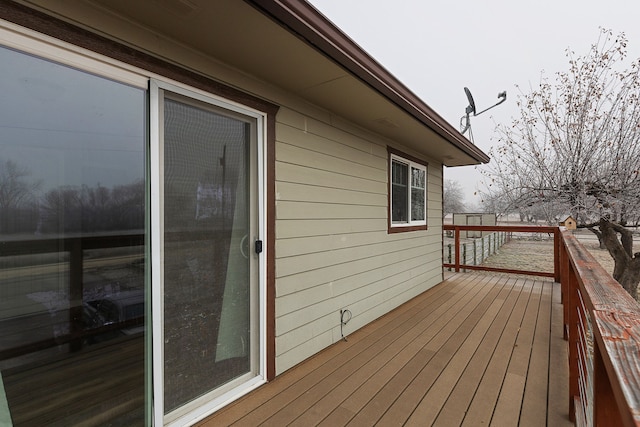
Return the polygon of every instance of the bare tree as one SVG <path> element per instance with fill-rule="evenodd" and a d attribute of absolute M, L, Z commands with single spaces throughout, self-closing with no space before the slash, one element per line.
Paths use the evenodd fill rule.
<path fill-rule="evenodd" d="M 73 186 L 62 186 L 57 188 L 50 190 L 44 194 L 41 204 L 41 213 L 43 217 L 43 224 L 44 232 L 56 232 L 60 233 L 81 231 L 82 219 L 82 213 L 81 204 L 82 195 L 80 189 Z"/>
<path fill-rule="evenodd" d="M 463 190 L 458 181 L 452 180 L 445 180 L 444 184 L 443 205 L 443 217 L 447 215 L 447 214 L 460 213 L 465 211 L 464 195 Z"/>
<path fill-rule="evenodd" d="M 628 69 L 618 70 L 626 57 L 627 40 L 623 33 L 615 37 L 610 31 L 602 30 L 600 36 L 587 55 L 576 57 L 573 51 L 567 51 L 569 71 L 557 72 L 553 81 L 543 76 L 538 87 L 517 97 L 521 115 L 509 125 L 498 125 L 498 145 L 491 152 L 494 160 L 485 173 L 492 192 L 503 194 L 515 209 L 543 208 L 549 211 L 564 210 L 576 218 L 580 227 L 590 227 L 595 230 L 615 261 L 614 277 L 635 298 L 640 280 L 640 257 L 633 254 L 630 246 L 632 239 L 631 232 L 623 226 L 638 207 L 640 196 L 640 60 L 633 61 Z"/>
<path fill-rule="evenodd" d="M 137 230 L 144 228 L 145 212 L 145 190 L 144 181 L 140 180 L 129 184 L 116 186 L 110 189 L 99 184 L 95 187 L 81 186 L 61 186 L 45 193 L 41 202 L 41 208 L 43 219 L 43 227 L 45 232 L 83 232 Z"/>
<path fill-rule="evenodd" d="M 35 193 L 40 187 L 41 181 L 29 181 L 28 178 L 31 174 L 27 168 L 19 166 L 15 161 L 9 160 L 0 163 L 0 232 L 9 232 L 9 219 L 13 216 L 12 214 L 24 204 L 34 199 Z"/>

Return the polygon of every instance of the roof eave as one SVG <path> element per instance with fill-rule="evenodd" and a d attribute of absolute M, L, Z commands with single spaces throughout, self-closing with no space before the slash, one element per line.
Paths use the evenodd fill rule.
<path fill-rule="evenodd" d="M 249 4 L 260 10 L 301 38 L 392 102 L 404 111 L 438 134 L 448 142 L 464 152 L 479 163 L 489 163 L 490 157 L 473 144 L 409 89 L 308 2 L 297 0 L 244 0 Z"/>

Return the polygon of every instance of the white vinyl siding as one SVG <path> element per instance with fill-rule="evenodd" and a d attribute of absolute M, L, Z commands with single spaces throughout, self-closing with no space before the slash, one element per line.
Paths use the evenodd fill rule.
<path fill-rule="evenodd" d="M 427 222 L 429 225 L 429 229 L 433 231 L 434 234 L 442 234 L 442 223 L 443 183 L 443 175 L 442 166 L 438 167 L 432 167 L 428 168 L 427 185 Z"/>

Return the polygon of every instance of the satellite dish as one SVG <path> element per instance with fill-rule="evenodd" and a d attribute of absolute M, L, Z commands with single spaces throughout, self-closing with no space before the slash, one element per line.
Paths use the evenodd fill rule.
<path fill-rule="evenodd" d="M 463 134 L 470 129 L 470 116 L 472 113 L 474 117 L 479 115 L 500 104 L 506 101 L 507 96 L 506 91 L 500 92 L 498 95 L 499 101 L 495 104 L 478 113 L 476 111 L 476 107 L 475 102 L 470 91 L 467 87 L 464 87 L 464 91 L 468 100 L 469 104 L 465 110 L 465 115 L 460 119 L 461 129 L 462 127 L 461 133 Z"/>
<path fill-rule="evenodd" d="M 469 102 L 469 104 L 466 108 L 465 113 L 468 115 L 472 113 L 475 117 L 476 113 L 476 108 L 474 100 L 470 91 L 467 87 L 464 87 L 464 91 Z"/>

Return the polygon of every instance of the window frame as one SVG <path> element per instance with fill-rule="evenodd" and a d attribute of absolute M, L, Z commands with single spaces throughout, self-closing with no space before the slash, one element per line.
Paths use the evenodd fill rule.
<path fill-rule="evenodd" d="M 428 163 L 415 157 L 402 152 L 387 146 L 388 157 L 388 233 L 408 232 L 428 229 L 427 220 L 427 216 L 428 200 L 427 196 L 428 180 Z M 408 217 L 406 222 L 399 223 L 392 220 L 393 204 L 393 189 L 392 174 L 394 162 L 406 164 L 408 168 L 407 185 L 407 211 Z M 424 196 L 424 220 L 411 220 L 412 204 L 412 193 L 411 170 L 413 168 L 423 170 L 425 175 Z"/>

